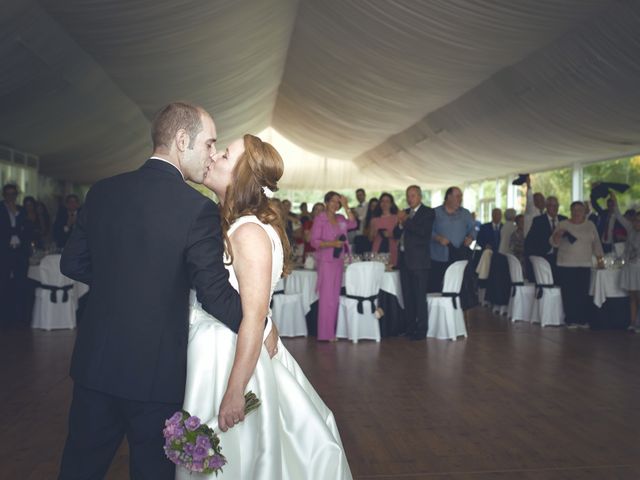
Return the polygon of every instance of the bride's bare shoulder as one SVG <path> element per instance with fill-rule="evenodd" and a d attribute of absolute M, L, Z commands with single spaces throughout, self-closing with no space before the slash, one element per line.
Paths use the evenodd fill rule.
<path fill-rule="evenodd" d="M 271 253 L 271 241 L 269 236 L 263 227 L 253 222 L 246 222 L 239 226 L 230 237 L 231 244 L 234 251 L 234 255 L 241 255 L 244 257 L 256 258 L 263 257 L 269 257 Z"/>

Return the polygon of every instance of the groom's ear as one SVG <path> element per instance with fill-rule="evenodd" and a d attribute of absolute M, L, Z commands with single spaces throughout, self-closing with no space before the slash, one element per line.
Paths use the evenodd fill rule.
<path fill-rule="evenodd" d="M 190 137 L 185 129 L 179 129 L 176 133 L 175 140 L 178 151 L 183 152 L 187 149 L 190 141 Z"/>

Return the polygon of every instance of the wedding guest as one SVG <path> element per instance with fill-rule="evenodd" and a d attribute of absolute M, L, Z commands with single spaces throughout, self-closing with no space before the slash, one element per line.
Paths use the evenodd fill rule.
<path fill-rule="evenodd" d="M 500 232 L 500 236 L 499 253 L 504 254 L 511 253 L 510 247 L 510 243 L 511 237 L 513 233 L 517 227 L 515 221 L 516 216 L 516 212 L 514 208 L 509 208 L 505 210 L 505 222 Z"/>
<path fill-rule="evenodd" d="M 294 231 L 294 227 L 293 220 L 291 214 L 291 202 L 287 199 L 280 201 L 281 210 L 282 208 L 284 222 L 285 226 L 285 231 L 289 240 L 289 242 L 292 247 L 295 245 Z"/>
<path fill-rule="evenodd" d="M 509 243 L 509 250 L 507 253 L 513 254 L 520 262 L 524 272 L 525 270 L 525 264 L 524 245 L 525 241 L 524 230 L 524 214 L 520 214 L 515 217 L 515 221 L 516 229 L 512 232 Z"/>
<path fill-rule="evenodd" d="M 614 243 L 623 242 L 626 238 L 626 231 L 620 222 L 616 219 L 615 212 L 615 202 L 610 195 L 607 201 L 607 208 L 605 211 L 599 204 L 595 194 L 591 194 L 591 204 L 598 215 L 598 223 L 597 227 L 603 247 L 604 253 L 612 252 Z"/>
<path fill-rule="evenodd" d="M 476 233 L 474 224 L 470 212 L 462 206 L 463 193 L 459 187 L 451 187 L 446 190 L 444 204 L 435 208 L 435 218 L 430 249 L 432 259 L 429 283 L 429 292 L 442 292 L 442 285 L 445 272 L 449 265 L 457 260 L 470 258 L 469 245 L 473 242 Z"/>
<path fill-rule="evenodd" d="M 300 213 L 298 217 L 299 220 L 302 225 L 309 220 L 310 220 L 311 216 L 309 211 L 308 210 L 308 206 L 306 202 L 302 202 L 300 205 Z"/>
<path fill-rule="evenodd" d="M 348 230 L 356 225 L 355 217 L 349 208 L 347 198 L 334 191 L 330 191 L 324 196 L 325 206 L 325 211 L 320 213 L 315 219 L 311 231 L 311 244 L 316 250 L 316 265 L 318 273 L 317 287 L 318 293 L 318 340 L 325 341 L 336 341 L 336 326 L 340 292 L 344 267 L 344 252 L 348 249 L 347 234 Z M 349 217 L 347 218 L 337 213 L 342 207 Z"/>
<path fill-rule="evenodd" d="M 502 219 L 502 211 L 498 208 L 494 208 L 492 211 L 492 221 L 482 225 L 477 236 L 477 244 L 482 249 L 488 248 L 496 252 L 499 250 L 500 240 L 502 225 L 501 221 Z"/>
<path fill-rule="evenodd" d="M 407 322 L 405 333 L 411 340 L 423 340 L 426 336 L 428 329 L 428 318 L 427 297 L 429 269 L 431 264 L 430 247 L 432 228 L 435 216 L 434 210 L 422 204 L 422 189 L 415 184 L 406 189 L 407 202 L 409 206 L 406 210 L 398 212 L 398 225 L 395 229 L 394 234 L 399 240 L 399 259 L 398 264 L 400 268 L 402 288 Z"/>
<path fill-rule="evenodd" d="M 28 319 L 28 314 L 26 310 L 27 276 L 32 235 L 32 231 L 23 208 L 17 204 L 18 192 L 17 185 L 7 184 L 2 189 L 3 200 L 0 209 L 0 324 L 9 325 L 13 323 L 25 323 Z"/>
<path fill-rule="evenodd" d="M 477 215 L 475 211 L 471 213 L 471 216 L 474 224 L 474 228 L 476 232 L 476 237 L 478 232 L 479 232 L 482 225 L 482 223 L 478 220 L 477 219 Z"/>
<path fill-rule="evenodd" d="M 623 217 L 620 212 L 615 194 L 611 193 L 611 197 L 614 203 L 614 213 L 616 220 L 627 230 L 627 237 L 623 255 L 624 263 L 620 277 L 620 287 L 629 293 L 630 305 L 630 322 L 629 329 L 636 331 L 640 329 L 637 319 L 640 302 L 640 214 L 636 213 L 629 219 L 626 211 Z"/>
<path fill-rule="evenodd" d="M 44 241 L 45 237 L 48 233 L 48 229 L 44 219 L 41 218 L 38 212 L 38 203 L 34 197 L 30 196 L 26 196 L 23 201 L 23 207 L 25 211 L 27 221 L 29 222 L 32 233 L 32 248 L 44 249 Z"/>
<path fill-rule="evenodd" d="M 587 219 L 593 223 L 597 228 L 599 222 L 598 215 L 592 212 L 591 211 L 590 202 L 588 201 L 583 201 L 585 208 Z"/>
<path fill-rule="evenodd" d="M 315 248 L 311 244 L 311 231 L 313 224 L 314 220 L 319 214 L 323 212 L 325 207 L 323 203 L 318 202 L 314 204 L 308 220 L 304 222 L 302 227 L 303 231 L 304 239 L 304 254 L 305 258 L 310 253 L 315 252 Z"/>
<path fill-rule="evenodd" d="M 565 322 L 568 328 L 588 327 L 590 302 L 589 295 L 590 280 L 592 261 L 592 256 L 597 256 L 599 268 L 603 268 L 603 250 L 598 233 L 593 223 L 586 219 L 586 212 L 583 202 L 576 201 L 571 204 L 571 215 L 569 219 L 560 221 L 549 240 L 550 244 L 557 249 L 557 283 L 560 285 L 565 316 Z"/>
<path fill-rule="evenodd" d="M 369 237 L 369 232 L 371 225 L 371 221 L 378 206 L 379 201 L 377 197 L 372 197 L 369 201 L 367 211 L 365 218 L 365 225 L 363 231 L 367 238 Z"/>
<path fill-rule="evenodd" d="M 52 231 L 51 218 L 47 209 L 46 205 L 42 202 L 38 201 L 36 204 L 36 210 L 40 224 L 41 234 L 42 248 L 47 249 L 52 243 Z"/>
<path fill-rule="evenodd" d="M 527 175 L 526 184 L 526 200 L 524 218 L 524 231 L 525 237 L 528 235 L 535 218 L 544 214 L 546 203 L 544 195 L 538 191 L 534 193 L 532 189 L 530 176 Z"/>
<path fill-rule="evenodd" d="M 357 206 L 353 208 L 355 208 L 356 213 L 359 226 L 358 229 L 358 234 L 361 235 L 363 234 L 364 224 L 368 210 L 368 206 L 366 200 L 366 191 L 362 188 L 358 188 L 355 193 L 357 201 Z"/>
<path fill-rule="evenodd" d="M 397 265 L 397 240 L 392 233 L 398 224 L 398 210 L 392 195 L 388 193 L 382 193 L 370 224 L 369 239 L 372 243 L 372 252 L 377 253 L 390 253 L 390 263 L 393 267 Z"/>
<path fill-rule="evenodd" d="M 376 210 L 378 203 L 378 198 L 372 197 L 368 202 L 366 211 L 363 222 L 362 235 L 358 237 L 354 245 L 355 254 L 362 254 L 366 252 L 370 252 L 372 248 L 372 244 L 369 238 L 369 234 L 374 211 Z"/>
<path fill-rule="evenodd" d="M 557 198 L 554 196 L 549 196 L 546 200 L 546 213 L 535 217 L 528 235 L 526 229 L 526 213 L 525 216 L 525 256 L 538 256 L 543 257 L 550 263 L 555 281 L 557 274 L 556 266 L 557 248 L 552 247 L 549 243 L 549 238 L 560 222 L 566 220 L 566 216 L 558 215 L 559 205 Z M 534 280 L 532 268 L 528 268 L 530 280 Z"/>
<path fill-rule="evenodd" d="M 77 216 L 80 206 L 80 201 L 78 196 L 74 194 L 70 194 L 65 197 L 64 207 L 60 208 L 56 216 L 53 228 L 54 237 L 57 247 L 61 249 L 65 246 L 75 227 Z"/>

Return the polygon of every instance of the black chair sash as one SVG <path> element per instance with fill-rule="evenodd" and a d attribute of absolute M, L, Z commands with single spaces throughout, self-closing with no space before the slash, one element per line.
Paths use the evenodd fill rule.
<path fill-rule="evenodd" d="M 454 309 L 458 309 L 457 304 L 456 298 L 459 298 L 460 294 L 459 293 L 451 292 L 442 292 L 442 296 L 447 298 L 451 298 L 452 300 L 453 305 Z"/>
<path fill-rule="evenodd" d="M 524 286 L 524 282 L 512 282 L 511 285 L 512 288 L 511 297 L 515 297 L 516 291 L 516 287 L 520 286 Z"/>
<path fill-rule="evenodd" d="M 375 313 L 376 307 L 374 303 L 378 296 L 377 294 L 369 297 L 358 296 L 354 295 L 348 295 L 347 293 L 346 298 L 353 299 L 358 301 L 357 310 L 359 314 L 364 314 L 364 309 L 363 305 L 364 301 L 369 301 L 371 306 L 371 314 Z"/>
<path fill-rule="evenodd" d="M 558 286 L 554 284 L 536 284 L 537 291 L 536 295 L 536 299 L 540 299 L 543 295 L 543 290 L 549 288 L 558 288 Z"/>
<path fill-rule="evenodd" d="M 40 283 L 38 287 L 44 290 L 50 290 L 50 301 L 53 303 L 57 303 L 57 293 L 59 290 L 63 291 L 62 303 L 67 303 L 69 300 L 69 296 L 68 292 L 73 288 L 73 284 L 64 286 L 53 286 Z"/>

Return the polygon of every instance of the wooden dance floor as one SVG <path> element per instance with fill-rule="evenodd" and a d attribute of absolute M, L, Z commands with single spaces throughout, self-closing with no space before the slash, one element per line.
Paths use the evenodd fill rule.
<path fill-rule="evenodd" d="M 640 479 L 640 336 L 618 331 L 603 332 L 577 331 L 520 324 L 513 325 L 478 308 L 470 318 L 470 336 L 467 340 L 411 342 L 403 338 L 386 339 L 378 344 L 364 341 L 356 345 L 343 341 L 336 344 L 317 343 L 312 339 L 289 339 L 284 341 L 336 416 L 355 479 L 520 480 L 588 480 Z M 72 385 L 67 373 L 75 333 L 70 331 L 51 332 L 14 330 L 0 332 L 2 434 L 0 438 L 0 479 L 23 480 L 54 479 L 66 432 L 66 420 Z M 127 448 L 123 445 L 112 466 L 108 479 L 128 479 Z"/>

